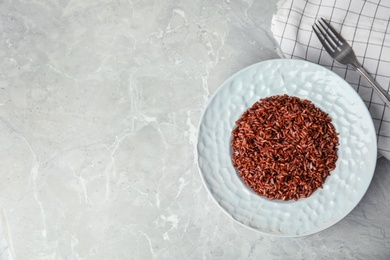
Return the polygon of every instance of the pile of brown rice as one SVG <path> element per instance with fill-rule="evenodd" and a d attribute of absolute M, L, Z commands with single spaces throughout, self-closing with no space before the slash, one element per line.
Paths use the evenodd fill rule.
<path fill-rule="evenodd" d="M 295 200 L 308 197 L 316 190 L 320 188 L 331 171 L 336 167 L 337 156 L 338 136 L 329 116 L 309 101 L 286 95 L 273 96 L 262 99 L 245 112 L 236 123 L 236 127 L 232 132 L 233 139 L 231 144 L 233 149 L 232 161 L 245 183 L 257 193 L 270 199 Z"/>

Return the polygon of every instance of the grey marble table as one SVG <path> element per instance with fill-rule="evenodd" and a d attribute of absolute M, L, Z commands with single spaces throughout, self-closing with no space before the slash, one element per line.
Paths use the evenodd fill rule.
<path fill-rule="evenodd" d="M 322 232 L 302 238 L 279 238 L 261 234 L 240 225 L 220 210 L 203 186 L 196 164 L 196 136 L 201 114 L 210 98 L 222 82 L 233 73 L 253 63 L 278 57 L 270 29 L 272 15 L 276 10 L 276 1 L 230 0 L 207 1 L 151 0 L 144 1 L 62 0 L 0 0 L 0 259 L 390 259 L 390 162 L 380 158 L 371 186 L 359 205 L 343 220 Z"/>

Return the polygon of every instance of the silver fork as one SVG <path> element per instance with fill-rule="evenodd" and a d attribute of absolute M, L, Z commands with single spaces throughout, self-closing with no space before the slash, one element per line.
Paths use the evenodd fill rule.
<path fill-rule="evenodd" d="M 369 74 L 362 66 L 357 60 L 356 56 L 352 48 L 341 35 L 337 33 L 333 27 L 327 22 L 322 17 L 320 21 L 319 19 L 312 27 L 318 38 L 321 43 L 330 56 L 336 61 L 341 64 L 345 65 L 349 65 L 352 67 L 371 84 L 373 88 L 384 102 L 390 107 L 390 96 Z"/>

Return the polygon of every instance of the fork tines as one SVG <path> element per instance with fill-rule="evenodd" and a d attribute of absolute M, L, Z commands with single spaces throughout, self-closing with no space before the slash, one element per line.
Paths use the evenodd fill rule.
<path fill-rule="evenodd" d="M 345 39 L 335 31 L 335 30 L 327 21 L 322 18 L 316 22 L 312 27 L 318 38 L 324 47 L 328 52 L 333 52 L 341 46 L 346 43 Z"/>

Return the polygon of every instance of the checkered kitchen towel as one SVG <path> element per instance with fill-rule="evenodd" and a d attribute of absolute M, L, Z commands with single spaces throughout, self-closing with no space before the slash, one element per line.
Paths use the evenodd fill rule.
<path fill-rule="evenodd" d="M 312 30 L 312 26 L 317 19 L 321 17 L 331 22 L 332 26 L 350 43 L 363 66 L 387 92 L 390 88 L 390 0 L 285 0 L 278 3 L 278 11 L 274 14 L 272 24 L 272 32 L 286 58 L 304 59 L 327 67 L 342 77 L 354 87 L 366 104 L 372 116 L 377 132 L 379 153 L 390 160 L 390 108 L 386 108 L 382 101 L 371 88 L 368 82 L 352 69 L 334 62 L 332 58 L 328 55 Z"/>

